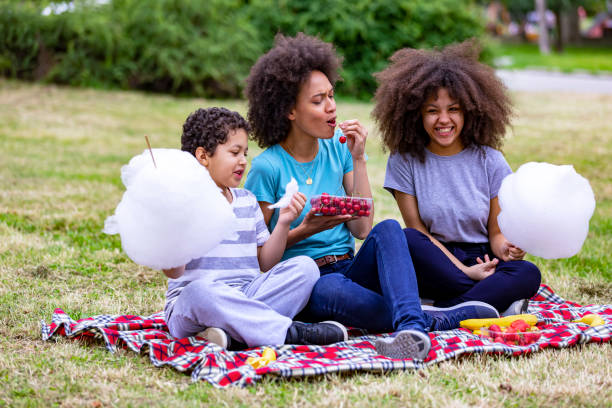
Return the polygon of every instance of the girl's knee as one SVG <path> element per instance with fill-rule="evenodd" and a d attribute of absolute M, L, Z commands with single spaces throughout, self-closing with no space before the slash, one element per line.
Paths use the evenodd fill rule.
<path fill-rule="evenodd" d="M 534 264 L 528 261 L 521 260 L 520 264 L 521 275 L 525 280 L 531 284 L 531 289 L 533 289 L 534 293 L 538 290 L 541 282 L 541 273 L 538 267 Z"/>
<path fill-rule="evenodd" d="M 421 240 L 425 238 L 428 240 L 427 236 L 420 231 L 416 229 L 412 228 L 404 228 L 403 231 L 406 237 L 406 239 L 408 243 L 415 242 Z"/>

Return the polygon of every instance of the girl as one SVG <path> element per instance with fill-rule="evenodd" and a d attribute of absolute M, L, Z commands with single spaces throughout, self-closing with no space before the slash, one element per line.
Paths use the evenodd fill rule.
<path fill-rule="evenodd" d="M 395 53 L 388 68 L 376 75 L 379 82 L 373 115 L 380 127 L 384 144 L 391 152 L 387 165 L 384 187 L 394 195 L 407 228 L 405 233 L 416 272 L 421 296 L 435 300 L 435 305 L 445 307 L 467 301 L 478 300 L 491 304 L 504 314 L 516 314 L 527 310 L 527 299 L 536 293 L 540 283 L 540 272 L 536 266 L 522 259 L 526 253 L 505 239 L 496 221 L 500 210 L 497 197 L 502 179 L 512 171 L 499 149 L 511 114 L 511 104 L 504 87 L 492 69 L 478 62 L 478 49 L 473 42 L 466 42 L 437 51 L 404 49 Z"/>
<path fill-rule="evenodd" d="M 298 182 L 300 191 L 308 197 L 325 192 L 340 195 L 372 197 L 366 169 L 365 146 L 367 131 L 358 120 L 348 120 L 338 124 L 347 139 L 346 145 L 339 142 L 339 137 L 334 136 L 337 119 L 333 85 L 338 78 L 339 60 L 332 45 L 299 33 L 295 38 L 277 36 L 274 48 L 258 60 L 247 79 L 248 118 L 253 130 L 253 137 L 265 151 L 254 159 L 245 186 L 257 196 L 266 223 L 273 229 L 278 221 L 278 211 L 267 208 L 283 195 L 285 186 L 293 176 Z M 492 307 L 479 302 L 459 306 L 450 310 L 422 312 L 416 280 L 405 237 L 398 222 L 391 220 L 383 221 L 372 229 L 373 215 L 357 218 L 349 215 L 315 216 L 307 200 L 304 212 L 291 224 L 284 259 L 299 255 L 307 255 L 314 259 L 320 269 L 321 277 L 315 285 L 305 312 L 314 320 L 333 318 L 344 324 L 376 331 L 395 331 L 395 336 L 377 341 L 376 346 L 379 353 L 390 357 L 425 359 L 430 347 L 428 330 L 444 330 L 458 327 L 459 321 L 469 317 L 490 317 L 498 314 Z M 359 252 L 354 255 L 354 236 L 365 240 Z"/>

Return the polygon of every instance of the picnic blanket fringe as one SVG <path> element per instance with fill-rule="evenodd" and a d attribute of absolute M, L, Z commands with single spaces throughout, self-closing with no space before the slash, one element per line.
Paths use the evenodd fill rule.
<path fill-rule="evenodd" d="M 181 372 L 191 372 L 192 381 L 204 380 L 216 387 L 252 385 L 266 375 L 285 377 L 309 376 L 352 371 L 384 372 L 422 368 L 466 354 L 481 353 L 515 356 L 537 352 L 546 348 L 567 348 L 578 344 L 610 342 L 612 335 L 612 305 L 593 305 L 583 306 L 563 299 L 554 293 L 550 287 L 542 284 L 537 294 L 531 299 L 528 312 L 537 315 L 542 336 L 538 342 L 525 346 L 513 346 L 492 342 L 463 329 L 430 333 L 432 347 L 426 360 L 422 362 L 410 360 L 393 360 L 376 354 L 373 343 L 376 335 L 359 336 L 353 331 L 349 341 L 326 346 L 283 345 L 273 347 L 277 355 L 277 360 L 256 370 L 246 362 L 249 357 L 260 357 L 263 347 L 237 352 L 227 351 L 198 337 L 174 339 L 168 331 L 162 311 L 149 316 L 123 315 L 98 315 L 75 321 L 61 309 L 55 309 L 50 325 L 41 320 L 42 339 L 46 341 L 55 336 L 63 336 L 76 340 L 103 339 L 108 350 L 114 352 L 120 347 L 127 348 L 137 353 L 148 353 L 151 362 L 158 367 L 168 365 Z M 597 313 L 605 320 L 605 325 L 591 327 L 584 324 L 570 322 L 590 313 Z"/>

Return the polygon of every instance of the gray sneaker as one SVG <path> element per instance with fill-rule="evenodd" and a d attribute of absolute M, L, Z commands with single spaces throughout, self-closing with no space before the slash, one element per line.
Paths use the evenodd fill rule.
<path fill-rule="evenodd" d="M 446 308 L 439 308 L 431 306 L 421 306 L 423 312 L 432 317 L 432 324 L 429 330 L 434 331 L 450 330 L 459 328 L 460 321 L 470 319 L 493 318 L 498 318 L 499 314 L 494 307 L 486 303 L 478 301 L 468 301 Z"/>
<path fill-rule="evenodd" d="M 501 316 L 508 316 L 522 314 L 526 313 L 528 308 L 529 303 L 529 299 L 521 299 L 514 302 L 502 313 L 501 312 Z"/>
<path fill-rule="evenodd" d="M 375 343 L 375 347 L 378 354 L 394 359 L 403 359 L 424 360 L 427 356 L 431 347 L 430 338 L 426 333 L 414 330 L 403 330 L 393 334 L 392 336 L 383 338 L 376 339 Z"/>

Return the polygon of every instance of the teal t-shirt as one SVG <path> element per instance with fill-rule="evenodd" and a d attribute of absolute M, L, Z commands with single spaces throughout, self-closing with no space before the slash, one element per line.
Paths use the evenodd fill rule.
<path fill-rule="evenodd" d="M 285 187 L 292 177 L 297 180 L 299 189 L 307 198 L 306 205 L 299 217 L 292 223 L 291 228 L 298 226 L 311 208 L 310 197 L 326 192 L 332 195 L 346 195 L 342 184 L 344 175 L 353 170 L 352 156 L 346 144 L 339 143 L 337 133 L 332 139 L 319 139 L 319 150 L 314 160 L 308 163 L 299 163 L 278 144 L 270 147 L 252 160 L 252 166 L 247 176 L 245 187 L 255 195 L 258 201 L 273 203 L 277 202 L 285 193 Z M 341 255 L 349 252 L 354 253 L 355 241 L 344 222 L 330 230 L 323 231 L 307 238 L 286 249 L 283 260 L 300 255 L 305 255 L 315 259 L 327 255 Z M 269 225 L 269 230 L 272 231 L 277 223 L 279 210 L 275 209 Z M 311 177 L 313 181 L 311 185 L 306 184 L 307 177 Z"/>

